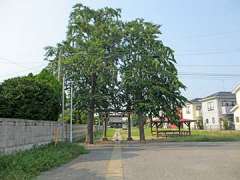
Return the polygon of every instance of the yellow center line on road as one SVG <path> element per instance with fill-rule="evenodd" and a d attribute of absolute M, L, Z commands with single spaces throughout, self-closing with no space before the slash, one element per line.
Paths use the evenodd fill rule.
<path fill-rule="evenodd" d="M 119 145 L 119 140 L 121 140 L 121 136 L 119 128 L 118 130 L 117 128 L 112 139 L 116 141 L 115 147 L 114 145 L 113 149 L 112 154 L 107 166 L 105 175 L 106 180 L 123 180 L 123 174 L 122 157 L 122 151 L 120 143 Z"/>
<path fill-rule="evenodd" d="M 122 152 L 121 145 L 117 144 L 116 144 L 113 149 L 111 158 L 108 163 L 106 171 L 106 180 L 123 180 L 123 174 L 122 157 Z"/>

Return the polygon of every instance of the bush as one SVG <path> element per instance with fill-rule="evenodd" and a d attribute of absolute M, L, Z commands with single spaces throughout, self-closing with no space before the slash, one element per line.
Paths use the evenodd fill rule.
<path fill-rule="evenodd" d="M 31 179 L 38 175 L 42 172 L 50 169 L 51 168 L 56 167 L 73 159 L 82 154 L 87 152 L 84 147 L 76 144 L 64 143 L 60 143 L 55 146 L 54 144 L 45 145 L 40 147 L 25 151 L 16 153 L 17 154 L 0 156 L 0 180 L 20 180 Z"/>
<path fill-rule="evenodd" d="M 204 128 L 203 125 L 203 119 L 199 119 L 201 120 L 197 120 L 197 128 L 201 130 Z"/>
<path fill-rule="evenodd" d="M 0 117 L 11 118 L 17 118 L 39 120 L 50 120 L 55 121 L 57 120 L 61 110 L 61 98 L 60 94 L 61 90 L 61 85 L 57 82 L 53 76 L 45 71 L 36 76 L 30 75 L 24 77 L 20 77 L 9 79 L 3 82 L 0 86 Z"/>
<path fill-rule="evenodd" d="M 228 130 L 229 128 L 229 124 L 227 119 L 223 119 L 223 124 L 224 130 Z"/>

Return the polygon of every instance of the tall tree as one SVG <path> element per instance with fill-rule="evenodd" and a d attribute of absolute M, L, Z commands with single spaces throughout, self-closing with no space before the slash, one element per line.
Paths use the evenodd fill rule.
<path fill-rule="evenodd" d="M 138 116 L 138 123 L 139 127 L 140 141 L 145 141 L 144 128 L 145 118 L 150 112 L 158 116 L 160 111 L 163 111 L 165 115 L 174 120 L 176 119 L 176 108 L 182 106 L 186 99 L 182 96 L 180 90 L 185 87 L 179 80 L 177 76 L 177 71 L 175 67 L 175 61 L 173 51 L 168 47 L 164 46 L 162 42 L 159 38 L 161 33 L 159 29 L 161 27 L 141 19 L 137 19 L 126 23 L 124 27 L 124 36 L 123 45 L 125 54 L 122 60 L 121 73 L 122 82 L 130 97 L 132 96 L 132 103 L 133 110 Z"/>
<path fill-rule="evenodd" d="M 65 71 L 66 77 L 66 84 L 72 83 L 74 89 L 75 99 L 74 97 L 75 108 L 89 111 L 88 112 L 88 130 L 86 142 L 92 144 L 93 142 L 93 132 L 94 114 L 97 109 L 106 108 L 105 103 L 108 102 L 109 96 L 108 90 L 113 86 L 117 78 L 117 62 L 119 58 L 119 45 L 122 38 L 122 33 L 121 29 L 122 23 L 119 19 L 120 17 L 120 9 L 104 8 L 95 10 L 77 3 L 74 7 L 70 17 L 67 34 L 67 39 L 62 43 L 64 46 L 62 56 L 64 56 Z M 59 50 L 53 50 L 57 48 L 48 48 L 48 53 L 50 56 L 52 51 L 56 55 Z M 55 59 L 52 64 L 57 64 Z"/>

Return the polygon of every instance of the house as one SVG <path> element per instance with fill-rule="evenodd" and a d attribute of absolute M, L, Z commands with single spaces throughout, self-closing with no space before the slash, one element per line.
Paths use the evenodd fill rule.
<path fill-rule="evenodd" d="M 186 106 L 182 108 L 182 118 L 185 119 L 192 120 L 196 120 L 196 122 L 192 122 L 191 124 L 191 128 L 194 129 L 199 129 L 202 123 L 202 119 L 201 104 L 201 98 L 197 98 L 193 99 L 189 101 L 184 105 Z"/>
<path fill-rule="evenodd" d="M 110 112 L 109 117 L 108 125 L 113 128 L 122 128 L 122 126 L 124 122 L 123 123 L 124 114 L 122 113 L 111 113 Z"/>
<path fill-rule="evenodd" d="M 202 99 L 202 109 L 203 123 L 204 129 L 214 130 L 227 129 L 234 129 L 233 114 L 231 110 L 234 106 L 236 103 L 236 99 L 235 95 L 230 92 L 218 92 L 213 94 Z"/>
<path fill-rule="evenodd" d="M 236 95 L 236 104 L 231 110 L 234 114 L 234 120 L 235 130 L 240 130 L 240 84 L 234 88 L 232 92 L 232 93 Z"/>

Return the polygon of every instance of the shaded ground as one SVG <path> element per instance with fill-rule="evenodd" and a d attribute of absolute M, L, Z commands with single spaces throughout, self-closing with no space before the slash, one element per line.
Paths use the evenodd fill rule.
<path fill-rule="evenodd" d="M 96 145 L 88 148 L 92 151 L 89 154 L 81 156 L 70 163 L 64 166 L 42 174 L 38 179 L 50 180 L 53 179 L 65 180 L 66 179 L 70 180 L 74 179 L 87 180 L 119 179 L 134 180 L 158 179 L 165 180 L 201 180 L 205 179 L 218 180 L 236 180 L 240 179 L 240 142 L 214 142 L 216 143 L 210 142 L 185 142 L 183 143 L 153 143 L 140 145 L 135 144 Z"/>

